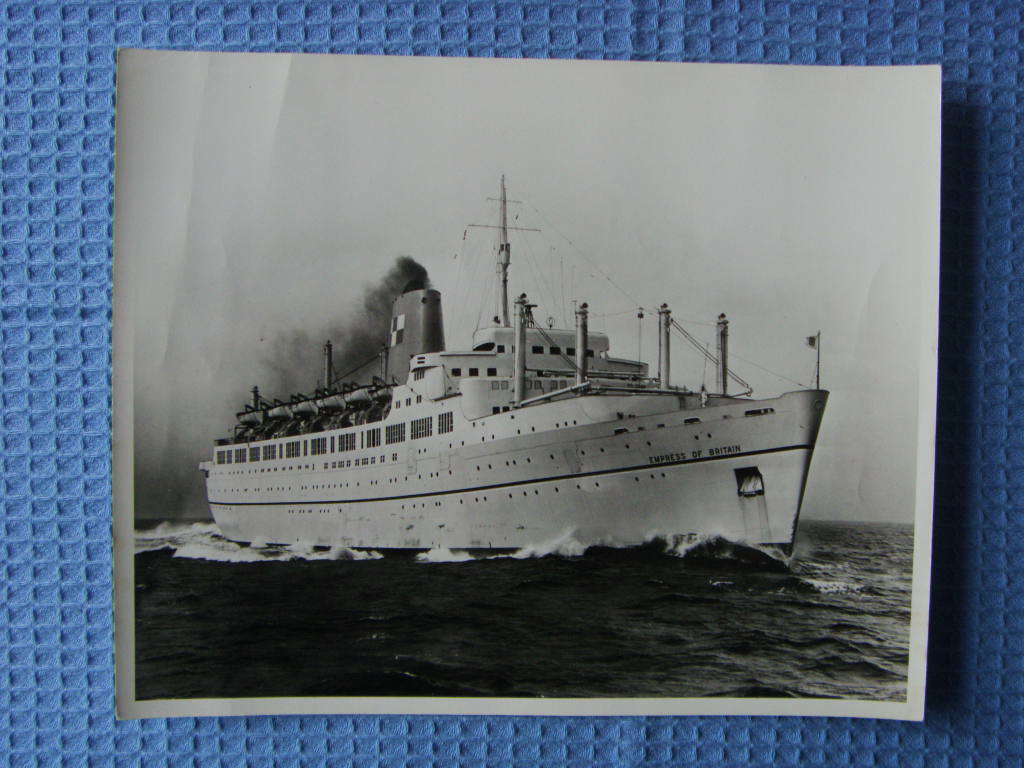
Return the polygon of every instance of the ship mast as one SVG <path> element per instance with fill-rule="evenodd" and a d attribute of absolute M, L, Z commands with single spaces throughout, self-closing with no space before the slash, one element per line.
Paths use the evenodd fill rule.
<path fill-rule="evenodd" d="M 508 234 L 507 209 L 507 199 L 504 173 L 501 177 L 500 210 L 500 234 L 501 238 L 497 260 L 497 269 L 499 282 L 501 319 L 503 327 L 510 327 L 508 292 L 508 269 L 510 262 L 510 246 Z"/>
<path fill-rule="evenodd" d="M 508 201 L 506 192 L 505 175 L 501 176 L 501 194 L 497 199 L 500 203 L 500 216 L 498 225 L 469 224 L 467 228 L 500 229 L 500 241 L 496 266 L 499 294 L 499 313 L 496 317 L 496 321 L 500 323 L 501 327 L 511 327 L 508 294 L 508 270 L 510 263 L 510 252 L 509 231 L 520 231 L 539 232 L 539 229 L 513 226 L 509 228 L 508 223 L 507 207 L 509 202 L 515 203 L 522 202 L 514 200 Z M 487 199 L 493 201 L 494 197 Z"/>

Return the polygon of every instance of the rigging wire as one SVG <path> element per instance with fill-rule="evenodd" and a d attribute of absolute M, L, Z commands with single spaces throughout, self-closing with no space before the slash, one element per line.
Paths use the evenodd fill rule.
<path fill-rule="evenodd" d="M 640 303 L 591 260 L 584 251 L 577 246 L 573 241 L 556 227 L 534 206 L 531 203 L 530 206 L 539 217 L 554 231 L 561 237 L 585 259 L 587 263 L 618 291 L 628 298 L 633 305 L 639 305 Z"/>
<path fill-rule="evenodd" d="M 687 341 L 704 355 L 706 360 L 713 362 L 717 367 L 720 363 L 719 359 L 710 353 L 708 349 L 673 318 L 671 321 L 673 327 L 684 336 Z M 752 393 L 753 389 L 750 384 L 740 377 L 730 369 L 726 369 L 726 374 L 737 383 L 741 386 L 746 388 L 746 394 Z"/>
<path fill-rule="evenodd" d="M 380 357 L 379 353 L 374 355 L 343 374 L 334 377 L 331 387 L 333 386 L 333 382 L 343 381 L 352 375 L 376 360 Z M 331 389 L 330 385 L 327 389 Z"/>
<path fill-rule="evenodd" d="M 524 237 L 522 241 L 525 246 L 522 252 L 525 252 L 527 263 L 533 276 L 537 283 L 538 291 L 541 301 L 545 302 L 552 312 L 556 311 L 557 305 L 552 287 L 544 274 L 542 267 L 538 262 L 542 261 L 535 257 L 533 250 L 528 238 Z M 545 297 L 545 288 L 547 295 Z"/>
<path fill-rule="evenodd" d="M 703 345 L 672 318 L 672 323 L 674 328 L 678 330 L 684 337 L 705 356 L 705 377 L 706 375 L 706 363 L 710 362 L 717 366 L 719 362 L 718 358 L 709 351 L 709 345 Z M 807 385 L 778 373 L 759 364 L 734 353 L 730 353 L 730 356 L 773 376 L 802 388 L 808 388 Z M 749 384 L 730 370 L 728 372 L 730 377 L 742 386 L 750 388 Z"/>
<path fill-rule="evenodd" d="M 578 369 L 574 360 L 569 358 L 565 353 L 561 352 L 561 347 L 556 345 L 551 337 L 547 334 L 543 328 L 534 324 L 534 329 L 538 331 L 540 335 L 549 345 L 549 347 L 557 347 L 559 350 L 559 355 L 561 359 L 569 365 L 574 372 Z M 587 353 L 584 350 L 584 355 Z"/>
<path fill-rule="evenodd" d="M 789 378 L 733 353 L 730 353 L 730 356 L 740 360 L 745 363 L 761 370 L 764 372 L 802 388 L 809 389 L 807 385 L 795 380 Z"/>
<path fill-rule="evenodd" d="M 457 299 L 458 309 L 455 315 L 455 327 L 459 328 L 466 302 L 462 302 L 461 287 L 462 281 L 465 270 L 465 258 L 466 242 L 468 231 L 468 227 L 464 232 L 459 251 L 455 256 L 458 262 L 457 266 L 456 279 L 454 294 Z"/>

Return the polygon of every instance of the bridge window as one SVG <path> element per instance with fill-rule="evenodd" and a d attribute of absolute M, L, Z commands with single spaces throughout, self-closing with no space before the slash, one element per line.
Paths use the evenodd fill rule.
<path fill-rule="evenodd" d="M 257 447 L 251 447 L 249 450 L 249 461 L 251 462 L 259 460 L 260 456 L 260 449 L 257 445 Z"/>
<path fill-rule="evenodd" d="M 277 445 L 275 444 L 263 445 L 263 454 L 262 456 L 263 460 L 273 460 L 277 458 Z"/>
<path fill-rule="evenodd" d="M 381 431 L 379 427 L 377 428 L 370 429 L 365 432 L 366 438 L 365 448 L 369 448 L 377 447 L 380 445 L 381 437 Z"/>
<path fill-rule="evenodd" d="M 497 350 L 495 350 L 499 353 L 504 353 L 505 351 L 505 345 L 501 344 L 497 344 Z"/>
<path fill-rule="evenodd" d="M 477 368 L 469 368 L 468 371 L 468 376 L 473 377 L 478 376 L 479 374 L 479 369 Z"/>
<path fill-rule="evenodd" d="M 576 352 L 576 351 L 575 347 L 567 347 L 566 350 L 566 354 L 569 356 L 575 356 Z"/>
<path fill-rule="evenodd" d="M 535 345 L 533 346 L 532 347 L 532 353 L 537 354 L 543 354 L 544 352 L 544 346 Z"/>
<path fill-rule="evenodd" d="M 338 436 L 338 451 L 342 452 L 354 450 L 355 448 L 355 433 L 346 433 Z"/>
<path fill-rule="evenodd" d="M 589 358 L 593 358 L 594 356 L 594 350 L 592 349 L 587 349 L 586 352 L 586 357 Z"/>
<path fill-rule="evenodd" d="M 497 369 L 495 368 L 488 368 L 487 371 L 487 375 L 490 376 L 496 376 L 497 374 Z"/>
<path fill-rule="evenodd" d="M 285 444 L 285 458 L 294 458 L 300 455 L 300 441 L 292 441 Z"/>
<path fill-rule="evenodd" d="M 495 342 L 484 342 L 474 347 L 472 351 L 489 351 L 494 350 L 495 346 Z"/>
<path fill-rule="evenodd" d="M 457 377 L 462 375 L 462 371 L 460 367 L 456 367 L 451 369 L 451 375 Z"/>
<path fill-rule="evenodd" d="M 552 346 L 550 349 L 550 354 L 555 355 L 560 355 L 561 351 L 560 347 L 556 346 Z"/>
<path fill-rule="evenodd" d="M 425 375 L 425 369 L 418 369 L 413 372 L 413 376 L 414 380 L 422 380 Z"/>
<path fill-rule="evenodd" d="M 451 432 L 453 431 L 453 412 L 440 413 L 438 417 L 438 433 L 441 434 Z"/>

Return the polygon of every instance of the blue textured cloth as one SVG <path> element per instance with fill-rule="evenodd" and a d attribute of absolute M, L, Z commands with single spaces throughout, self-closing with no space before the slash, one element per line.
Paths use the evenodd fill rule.
<path fill-rule="evenodd" d="M 481 2 L 126 2 L 0 2 L 2 273 L 3 513 L 0 657 L 0 753 L 4 765 L 265 765 L 632 764 L 909 766 L 913 765 L 1021 765 L 1024 709 L 1020 500 L 1024 495 L 1022 363 L 1012 358 L 1024 341 L 1022 218 L 1024 199 L 1022 13 L 1020 5 L 955 2 L 779 2 L 772 0 L 577 3 Z M 109 472 L 111 241 L 114 63 L 117 46 L 192 49 L 842 64 L 940 63 L 944 64 L 942 302 L 934 581 L 927 721 L 923 724 L 846 720 L 763 718 L 615 718 L 303 717 L 113 721 L 112 598 Z"/>

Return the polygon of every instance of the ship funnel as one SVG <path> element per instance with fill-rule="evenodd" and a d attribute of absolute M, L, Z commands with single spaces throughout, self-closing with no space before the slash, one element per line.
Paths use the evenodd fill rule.
<path fill-rule="evenodd" d="M 664 389 L 670 388 L 670 345 L 671 311 L 664 302 L 658 310 L 659 320 L 659 388 Z"/>
<path fill-rule="evenodd" d="M 252 406 L 253 410 L 259 410 L 261 406 L 261 401 L 258 387 L 254 385 L 251 391 L 252 395 Z"/>
<path fill-rule="evenodd" d="M 588 305 L 584 302 L 575 310 L 576 326 L 576 332 L 575 383 L 579 385 L 585 383 L 587 376 L 587 360 L 588 334 Z"/>
<path fill-rule="evenodd" d="M 727 394 L 728 382 L 728 321 L 725 314 L 723 313 L 718 316 L 717 325 L 717 342 L 718 374 L 720 393 L 724 395 Z"/>
<path fill-rule="evenodd" d="M 386 380 L 396 379 L 402 383 L 407 379 L 410 367 L 409 363 L 411 356 L 444 350 L 444 335 L 440 292 L 434 289 L 423 288 L 421 284 L 413 283 L 394 301 L 386 355 Z"/>

